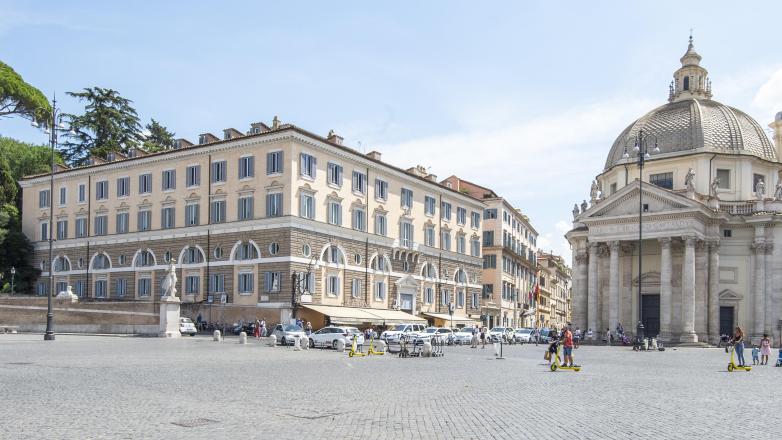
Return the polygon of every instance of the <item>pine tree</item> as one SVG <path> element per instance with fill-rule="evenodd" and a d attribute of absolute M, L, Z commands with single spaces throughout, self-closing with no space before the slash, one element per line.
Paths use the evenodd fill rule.
<path fill-rule="evenodd" d="M 174 133 L 170 131 L 153 118 L 150 123 L 146 125 L 146 129 L 149 133 L 144 140 L 143 149 L 149 152 L 156 152 L 169 150 L 173 148 L 174 144 Z"/>

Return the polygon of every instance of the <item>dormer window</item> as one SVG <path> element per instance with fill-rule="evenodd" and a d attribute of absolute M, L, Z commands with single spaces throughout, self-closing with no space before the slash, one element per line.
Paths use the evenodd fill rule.
<path fill-rule="evenodd" d="M 199 145 L 202 145 L 207 143 L 207 136 L 204 134 L 200 135 L 199 136 Z"/>
<path fill-rule="evenodd" d="M 253 134 L 260 134 L 261 132 L 261 131 L 260 127 L 256 127 L 254 128 L 253 129 Z"/>
<path fill-rule="evenodd" d="M 177 150 L 181 148 L 181 144 L 180 140 L 174 140 L 173 143 L 173 149 Z M 201 143 L 200 139 L 204 137 L 202 135 L 199 140 L 200 144 Z"/>
<path fill-rule="evenodd" d="M 116 156 L 114 152 L 109 152 L 107 155 L 107 160 L 110 162 L 114 161 L 116 158 Z"/>

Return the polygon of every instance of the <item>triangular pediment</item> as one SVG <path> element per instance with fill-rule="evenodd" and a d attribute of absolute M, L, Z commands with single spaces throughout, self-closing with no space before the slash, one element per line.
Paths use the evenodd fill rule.
<path fill-rule="evenodd" d="M 744 296 L 740 295 L 729 289 L 726 289 L 719 293 L 719 300 L 724 301 L 739 301 L 744 298 L 742 297 Z"/>
<path fill-rule="evenodd" d="M 638 215 L 639 209 L 639 183 L 637 180 L 627 185 L 615 193 L 600 201 L 578 217 L 580 221 L 595 218 L 615 217 L 631 215 Z M 641 188 L 643 199 L 643 204 L 647 206 L 646 213 L 669 212 L 671 211 L 701 209 L 703 204 L 678 194 L 645 182 Z"/>
<path fill-rule="evenodd" d="M 410 275 L 407 275 L 403 277 L 396 281 L 397 286 L 401 288 L 408 287 L 413 288 L 417 288 L 418 286 L 418 281 L 416 281 L 414 277 Z"/>

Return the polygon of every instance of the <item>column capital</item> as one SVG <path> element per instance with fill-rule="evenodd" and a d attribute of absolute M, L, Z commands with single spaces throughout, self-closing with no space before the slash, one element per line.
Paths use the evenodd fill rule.
<path fill-rule="evenodd" d="M 670 248 L 672 240 L 670 237 L 660 237 L 662 238 L 658 238 L 659 244 L 660 242 L 661 247 L 666 248 Z"/>
<path fill-rule="evenodd" d="M 576 253 L 575 258 L 576 262 L 580 264 L 586 263 L 588 259 L 588 255 L 587 252 L 580 252 Z"/>
<path fill-rule="evenodd" d="M 599 244 L 601 243 L 597 242 L 588 242 L 587 245 L 588 252 L 591 253 L 597 252 Z"/>
<path fill-rule="evenodd" d="M 700 239 L 696 239 L 696 241 L 695 246 L 698 251 L 701 251 L 707 248 L 707 244 L 705 240 Z"/>
<path fill-rule="evenodd" d="M 756 254 L 759 253 L 764 253 L 765 251 L 766 243 L 763 241 L 754 241 L 750 246 L 750 247 Z"/>
<path fill-rule="evenodd" d="M 688 235 L 686 236 L 682 236 L 682 239 L 686 247 L 692 247 L 694 246 L 697 239 L 697 237 L 692 235 Z"/>
<path fill-rule="evenodd" d="M 719 250 L 720 244 L 720 240 L 718 239 L 708 239 L 706 241 L 708 245 L 711 252 L 716 252 Z"/>
<path fill-rule="evenodd" d="M 635 244 L 630 242 L 623 242 L 620 247 L 621 247 L 622 252 L 626 255 L 632 255 L 635 249 Z"/>
<path fill-rule="evenodd" d="M 774 244 L 771 242 L 766 242 L 764 248 L 764 250 L 766 254 L 770 254 L 773 252 L 773 248 Z"/>
<path fill-rule="evenodd" d="M 620 241 L 616 240 L 612 241 L 610 241 L 607 243 L 611 253 L 618 252 L 620 245 Z"/>
<path fill-rule="evenodd" d="M 601 243 L 601 244 L 598 248 L 597 252 L 599 256 L 608 256 L 610 252 L 609 249 L 609 248 L 605 243 Z"/>

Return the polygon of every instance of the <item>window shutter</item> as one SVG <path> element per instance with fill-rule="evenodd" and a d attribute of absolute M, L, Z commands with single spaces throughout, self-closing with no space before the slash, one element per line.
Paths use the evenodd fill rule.
<path fill-rule="evenodd" d="M 274 153 L 267 153 L 266 172 L 267 175 L 272 173 L 273 166 L 272 162 L 274 157 Z"/>
<path fill-rule="evenodd" d="M 176 188 L 176 170 L 171 170 L 170 173 L 170 180 L 171 188 L 174 189 Z"/>

